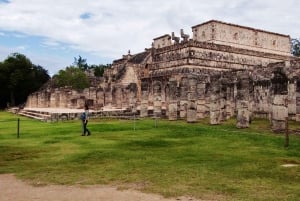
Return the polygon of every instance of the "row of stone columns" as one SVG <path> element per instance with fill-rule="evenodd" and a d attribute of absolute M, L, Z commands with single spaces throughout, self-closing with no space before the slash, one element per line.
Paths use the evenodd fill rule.
<path fill-rule="evenodd" d="M 253 96 L 252 84 L 248 71 L 237 72 L 237 80 L 230 80 L 230 84 L 219 75 L 211 77 L 211 83 L 209 97 L 204 93 L 205 89 L 205 83 L 198 83 L 197 76 L 187 76 L 186 85 L 180 89 L 178 82 L 175 78 L 170 78 L 168 85 L 169 89 L 167 106 L 168 116 L 168 120 L 176 120 L 184 114 L 183 109 L 186 113 L 185 115 L 187 122 L 196 122 L 197 119 L 206 117 L 207 105 L 209 108 L 209 112 L 210 124 L 218 124 L 236 114 L 237 119 L 236 126 L 239 128 L 248 128 L 251 121 L 254 101 Z M 271 81 L 272 85 L 271 92 L 272 101 L 270 107 L 270 118 L 273 130 L 280 131 L 285 129 L 285 122 L 288 115 L 288 80 L 285 74 L 280 70 L 274 72 L 274 75 Z M 162 108 L 162 92 L 161 83 L 158 82 L 153 84 L 153 113 L 155 117 L 161 116 Z M 142 88 L 142 92 L 140 110 L 141 117 L 145 117 L 148 116 L 148 106 L 149 88 L 147 84 L 147 87 Z M 180 98 L 178 94 L 178 90 L 184 91 L 187 96 L 185 100 Z M 295 100 L 297 109 L 296 113 L 300 115 L 300 98 Z M 182 108 L 185 103 L 186 105 L 186 109 Z"/>

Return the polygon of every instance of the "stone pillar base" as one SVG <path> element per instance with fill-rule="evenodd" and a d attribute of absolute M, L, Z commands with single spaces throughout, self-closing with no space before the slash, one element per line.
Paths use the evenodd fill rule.
<path fill-rule="evenodd" d="M 177 120 L 177 109 L 178 111 L 177 103 L 170 103 L 168 107 L 168 116 L 169 120 Z"/>
<path fill-rule="evenodd" d="M 216 125 L 220 124 L 220 111 L 210 111 L 210 124 L 212 125 Z"/>
<path fill-rule="evenodd" d="M 142 102 L 140 109 L 140 117 L 148 117 L 148 105 L 147 104 L 143 104 Z"/>
<path fill-rule="evenodd" d="M 286 122 L 284 121 L 272 120 L 272 130 L 277 133 L 281 132 L 285 132 L 286 128 Z"/>
<path fill-rule="evenodd" d="M 250 115 L 250 114 L 247 108 L 240 108 L 242 109 L 238 109 L 237 120 L 237 125 L 236 123 L 237 128 L 247 128 L 249 127 Z"/>
<path fill-rule="evenodd" d="M 237 105 L 237 125 L 236 123 L 237 128 L 247 128 L 249 127 L 250 115 L 249 108 L 248 110 L 249 102 L 247 101 L 239 101 Z"/>
<path fill-rule="evenodd" d="M 188 110 L 187 113 L 187 122 L 189 123 L 193 123 L 197 121 L 197 111 L 195 110 Z"/>
<path fill-rule="evenodd" d="M 275 95 L 273 100 L 272 111 L 272 130 L 275 132 L 281 132 L 285 130 L 286 128 L 285 120 L 288 116 L 288 108 L 286 104 L 287 96 L 288 95 Z"/>

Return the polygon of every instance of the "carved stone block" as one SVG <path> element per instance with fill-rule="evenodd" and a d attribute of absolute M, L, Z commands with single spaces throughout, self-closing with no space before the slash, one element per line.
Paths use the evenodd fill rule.
<path fill-rule="evenodd" d="M 169 120 L 177 120 L 177 113 L 178 109 L 177 106 L 177 102 L 173 102 L 169 104 L 168 109 L 168 116 Z"/>

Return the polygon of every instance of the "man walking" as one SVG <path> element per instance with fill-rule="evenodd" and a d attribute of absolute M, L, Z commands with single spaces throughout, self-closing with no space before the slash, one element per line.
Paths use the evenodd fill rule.
<path fill-rule="evenodd" d="M 85 109 L 83 113 L 82 113 L 80 118 L 82 121 L 82 125 L 83 131 L 82 136 L 86 136 L 84 135 L 88 136 L 92 134 L 91 133 L 88 129 L 87 126 L 89 118 L 89 110 L 88 105 L 85 105 Z"/>

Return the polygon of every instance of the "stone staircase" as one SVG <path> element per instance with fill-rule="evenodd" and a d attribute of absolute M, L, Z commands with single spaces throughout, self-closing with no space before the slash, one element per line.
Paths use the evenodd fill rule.
<path fill-rule="evenodd" d="M 42 121 L 51 122 L 67 120 L 79 119 L 80 114 L 83 112 L 82 109 L 76 109 L 56 108 L 25 108 L 23 109 L 15 110 L 11 111 L 11 112 L 30 118 L 36 119 Z"/>
<path fill-rule="evenodd" d="M 19 111 L 18 114 L 23 116 L 39 120 L 44 121 L 51 121 L 51 114 L 48 112 L 38 111 L 27 109 L 23 109 Z"/>
<path fill-rule="evenodd" d="M 79 118 L 83 111 L 83 109 L 79 109 L 57 108 L 22 108 L 24 109 L 16 108 L 11 108 L 7 111 L 17 114 L 30 118 L 35 119 L 42 121 L 49 122 L 54 122 L 68 120 L 72 120 L 79 119 Z M 134 113 L 130 110 L 127 109 L 129 108 L 113 108 L 109 107 L 111 108 L 105 108 L 101 110 L 98 111 L 90 110 L 89 115 L 90 118 L 105 117 L 111 118 L 130 119 L 135 118 L 136 120 L 139 115 L 138 112 Z"/>

